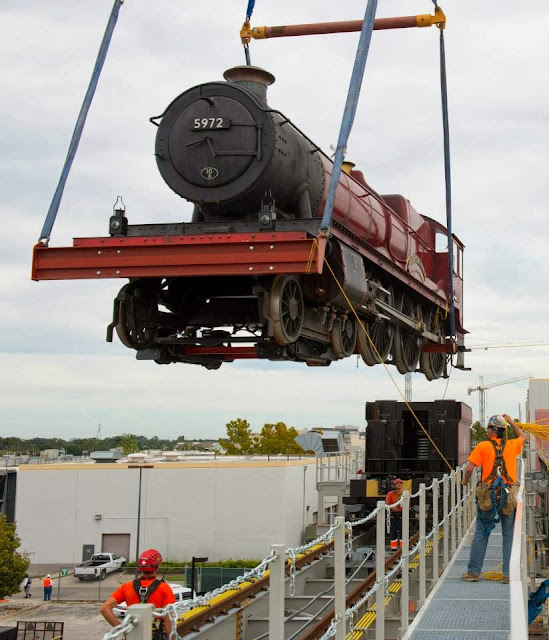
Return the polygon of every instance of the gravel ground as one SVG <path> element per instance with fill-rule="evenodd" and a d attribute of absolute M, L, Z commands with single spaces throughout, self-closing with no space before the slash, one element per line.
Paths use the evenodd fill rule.
<path fill-rule="evenodd" d="M 64 622 L 64 629 L 63 640 L 102 640 L 103 637 L 111 628 L 99 613 L 99 604 L 95 602 L 70 602 L 54 601 L 46 602 L 42 601 L 34 602 L 23 600 L 11 600 L 0 603 L 0 626 L 16 626 L 18 621 L 41 621 Z"/>

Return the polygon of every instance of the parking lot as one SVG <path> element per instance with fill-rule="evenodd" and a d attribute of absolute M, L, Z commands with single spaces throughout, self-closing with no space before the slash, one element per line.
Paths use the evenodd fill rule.
<path fill-rule="evenodd" d="M 26 600 L 23 592 L 14 595 L 8 600 L 0 603 L 0 626 L 16 626 L 18 621 L 65 622 L 63 640 L 102 640 L 103 636 L 111 628 L 99 613 L 99 605 L 123 582 L 133 578 L 133 573 L 116 572 L 108 575 L 103 581 L 80 581 L 72 575 L 62 576 L 52 574 L 53 589 L 51 602 L 44 602 L 41 578 L 34 576 L 31 588 L 32 597 Z"/>
<path fill-rule="evenodd" d="M 65 602 L 53 600 L 45 603 L 42 598 L 34 597 L 28 600 L 22 599 L 15 599 L 8 601 L 0 602 L 0 626 L 16 626 L 18 621 L 33 621 L 64 622 L 63 640 L 102 640 L 103 637 L 111 628 L 99 613 L 99 607 L 97 602 Z"/>

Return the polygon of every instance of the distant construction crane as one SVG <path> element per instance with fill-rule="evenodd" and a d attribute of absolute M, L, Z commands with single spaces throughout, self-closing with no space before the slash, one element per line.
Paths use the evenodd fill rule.
<path fill-rule="evenodd" d="M 472 392 L 479 391 L 479 420 L 484 428 L 486 425 L 486 394 L 487 390 L 493 387 L 504 385 L 528 379 L 533 376 L 524 376 L 491 383 L 484 385 L 483 376 L 479 376 L 479 385 L 475 387 L 468 387 L 467 392 L 470 396 Z"/>

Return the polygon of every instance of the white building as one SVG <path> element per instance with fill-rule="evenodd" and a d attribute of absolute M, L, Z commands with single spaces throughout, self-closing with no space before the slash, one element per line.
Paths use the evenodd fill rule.
<path fill-rule="evenodd" d="M 312 458 L 290 460 L 236 459 L 219 458 L 190 460 L 185 462 L 157 462 L 140 466 L 116 463 L 84 464 L 22 465 L 17 476 L 16 521 L 22 549 L 31 553 L 33 563 L 77 563 L 94 551 L 112 551 L 134 561 L 136 549 L 158 548 L 166 560 L 187 561 L 193 556 L 206 556 L 211 560 L 247 558 L 260 559 L 267 555 L 272 544 L 297 546 L 303 542 L 305 527 L 317 520 L 319 504 L 316 481 L 316 460 Z M 321 520 L 335 516 L 336 498 L 329 498 L 321 504 Z"/>
<path fill-rule="evenodd" d="M 549 378 L 530 378 L 529 383 L 527 405 L 527 422 L 536 422 L 542 425 L 549 425 Z M 549 441 L 543 443 L 544 452 L 549 452 Z"/>

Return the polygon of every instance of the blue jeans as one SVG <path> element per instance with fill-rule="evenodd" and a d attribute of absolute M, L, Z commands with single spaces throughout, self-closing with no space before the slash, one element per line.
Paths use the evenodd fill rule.
<path fill-rule="evenodd" d="M 51 596 L 53 588 L 54 587 L 50 586 L 48 587 L 44 587 L 44 601 L 46 601 L 51 600 Z"/>
<path fill-rule="evenodd" d="M 477 513 L 476 530 L 472 542 L 468 567 L 468 573 L 480 576 L 484 559 L 490 534 L 490 532 L 486 533 L 485 527 L 481 519 L 480 512 Z M 502 572 L 504 576 L 509 576 L 509 567 L 513 537 L 515 517 L 515 511 L 511 514 L 501 516 L 501 525 L 503 537 L 502 551 L 503 559 L 503 565 Z"/>

